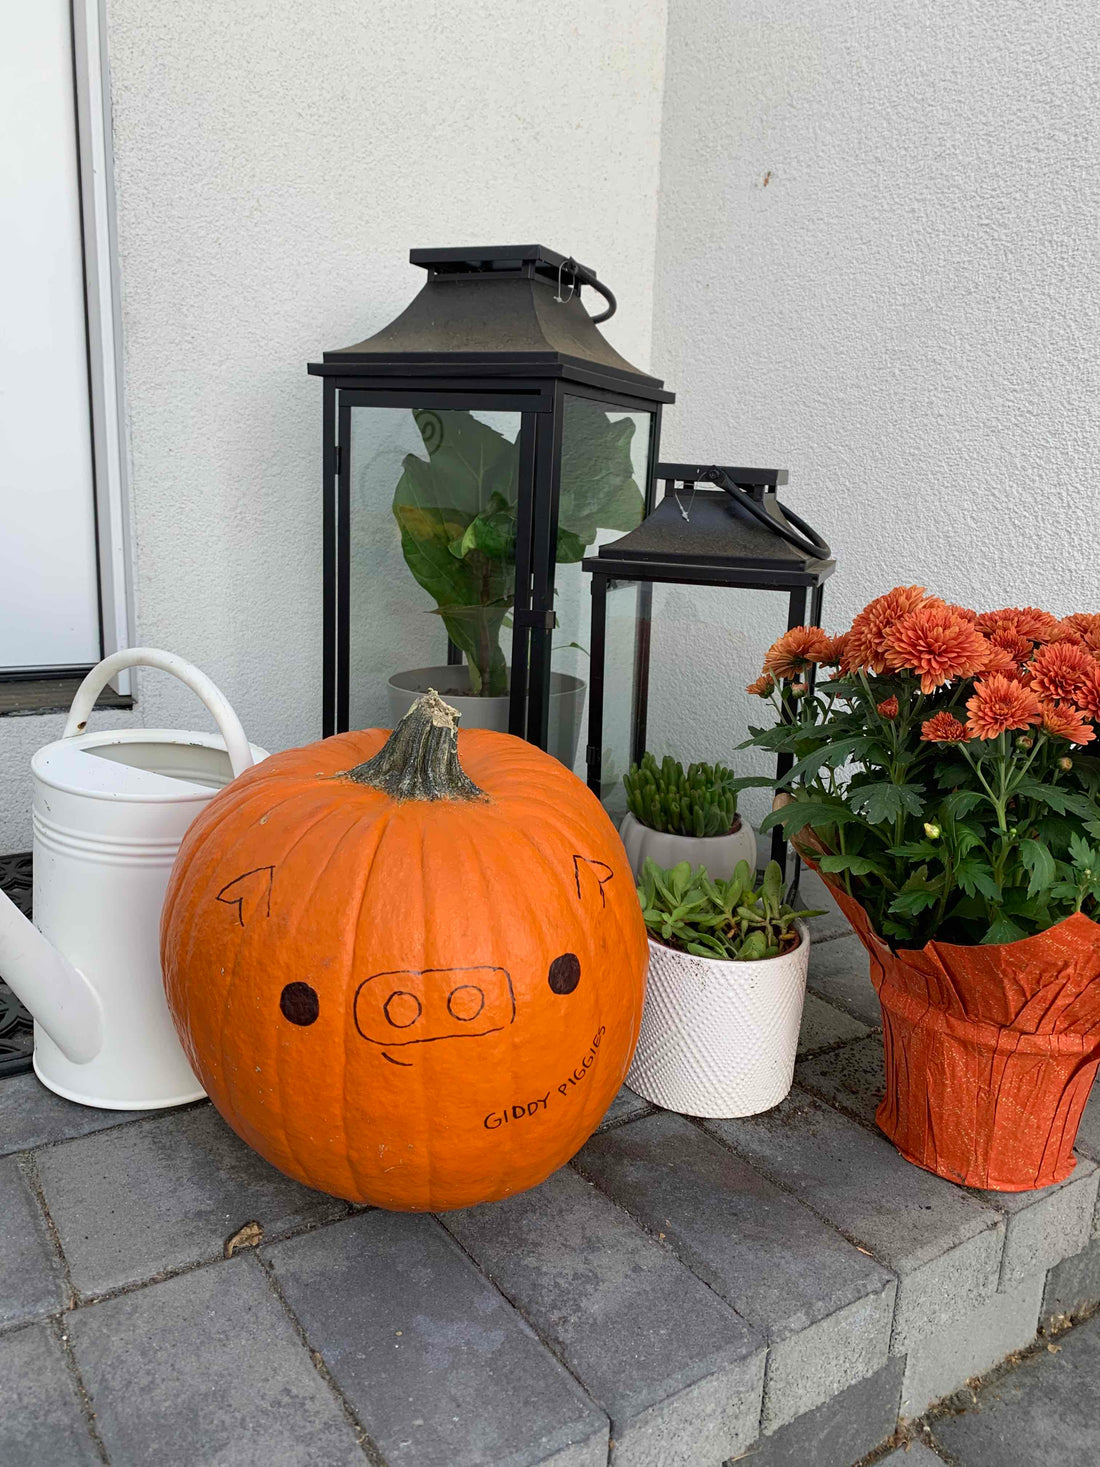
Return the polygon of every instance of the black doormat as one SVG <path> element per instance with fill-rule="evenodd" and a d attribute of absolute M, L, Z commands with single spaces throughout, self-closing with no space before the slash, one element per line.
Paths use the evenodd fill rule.
<path fill-rule="evenodd" d="M 2 980 L 0 974 L 0 1079 L 27 1071 L 30 1067 L 33 1048 L 33 1028 L 30 1014 Z M 32 857 L 30 852 L 0 856 L 0 887 L 26 917 L 32 916 Z"/>

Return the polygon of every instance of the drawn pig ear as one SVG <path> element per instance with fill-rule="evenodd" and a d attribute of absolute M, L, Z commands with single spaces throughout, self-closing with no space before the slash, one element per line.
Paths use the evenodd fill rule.
<path fill-rule="evenodd" d="M 579 959 L 572 953 L 565 953 L 554 959 L 549 968 L 548 983 L 552 993 L 559 995 L 568 995 L 576 989 L 580 980 L 581 971 Z"/>
<path fill-rule="evenodd" d="M 319 1013 L 319 998 L 312 986 L 304 982 L 292 982 L 285 986 L 280 994 L 279 1007 L 284 1017 L 293 1024 L 300 1026 L 309 1026 L 317 1020 Z"/>

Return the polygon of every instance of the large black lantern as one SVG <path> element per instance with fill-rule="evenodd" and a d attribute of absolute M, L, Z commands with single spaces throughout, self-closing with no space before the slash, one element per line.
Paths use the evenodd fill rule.
<path fill-rule="evenodd" d="M 324 733 L 392 724 L 428 684 L 459 705 L 464 726 L 504 728 L 574 762 L 588 681 L 588 594 L 581 561 L 606 541 L 638 527 L 652 506 L 661 406 L 673 396 L 622 358 L 596 328 L 614 312 L 615 298 L 590 269 L 540 246 L 412 250 L 410 260 L 428 273 L 420 293 L 393 323 L 356 345 L 328 352 L 308 370 L 324 379 Z M 591 317 L 582 303 L 591 289 L 604 297 L 608 308 Z"/>
<path fill-rule="evenodd" d="M 639 762 L 647 746 L 654 585 L 709 587 L 781 593 L 786 599 L 786 629 L 805 624 L 820 626 L 824 582 L 836 567 L 829 547 L 808 524 L 778 500 L 778 488 L 788 483 L 786 470 L 658 463 L 655 477 L 664 484 L 664 496 L 641 525 L 584 560 L 583 569 L 591 574 L 592 613 L 589 724 L 586 754 L 589 787 L 614 809 L 625 762 Z M 608 629 L 630 617 L 637 618 L 633 657 L 625 662 L 619 650 L 627 641 L 620 630 L 612 650 Z M 773 837 L 773 856 L 783 862 L 785 846 L 779 829 Z M 778 774 L 791 767 L 791 755 L 779 755 Z M 692 711 L 687 700 L 677 705 L 686 719 Z M 698 696 L 714 698 L 716 688 L 698 689 Z M 738 669 L 725 669 L 725 678 L 735 678 Z M 700 489 L 700 484 L 717 485 L 717 489 Z"/>

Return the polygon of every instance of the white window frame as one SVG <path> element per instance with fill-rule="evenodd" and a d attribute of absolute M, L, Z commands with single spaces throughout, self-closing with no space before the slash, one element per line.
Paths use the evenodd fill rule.
<path fill-rule="evenodd" d="M 131 630 L 134 625 L 132 557 L 120 291 L 118 266 L 106 0 L 72 0 L 77 135 L 80 172 L 99 581 L 103 655 L 131 646 Z M 132 674 L 125 670 L 112 682 L 120 694 L 132 692 Z"/>

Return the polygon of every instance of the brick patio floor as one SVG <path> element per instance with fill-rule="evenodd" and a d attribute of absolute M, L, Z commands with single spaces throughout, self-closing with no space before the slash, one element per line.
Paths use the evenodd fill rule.
<path fill-rule="evenodd" d="M 1086 1313 L 1100 1302 L 1100 1101 L 1087 1110 L 1075 1173 L 1063 1185 L 1023 1196 L 965 1191 L 906 1164 L 872 1125 L 882 1071 L 877 1009 L 863 953 L 834 908 L 816 922 L 796 1088 L 778 1109 L 747 1121 L 697 1122 L 655 1109 L 624 1090 L 577 1160 L 530 1194 L 433 1219 L 354 1208 L 291 1183 L 246 1149 L 206 1104 L 143 1116 L 91 1111 L 58 1100 L 28 1075 L 0 1084 L 0 1466 L 313 1467 L 368 1462 L 396 1467 L 596 1467 L 610 1461 L 617 1467 L 715 1467 L 733 1459 L 764 1467 L 848 1467 L 889 1440 L 898 1425 L 1032 1343 L 1043 1321 Z M 1100 1429 L 1093 1427 L 1100 1324 L 1084 1324 L 990 1384 L 963 1414 L 940 1415 L 897 1464 L 947 1460 L 969 1467 L 1100 1464 Z M 261 1225 L 259 1243 L 224 1257 L 226 1241 L 250 1221 Z"/>

